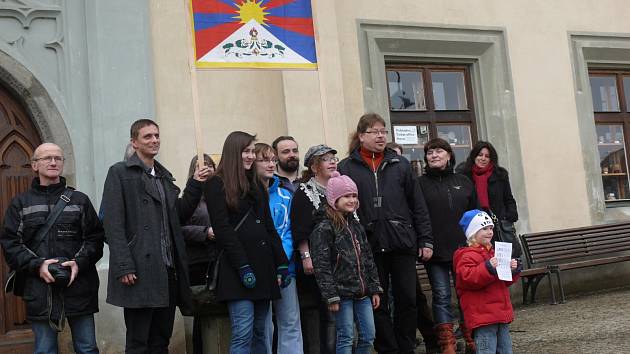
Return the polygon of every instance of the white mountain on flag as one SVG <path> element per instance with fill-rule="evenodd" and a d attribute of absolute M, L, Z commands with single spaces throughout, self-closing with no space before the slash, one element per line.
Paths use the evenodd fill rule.
<path fill-rule="evenodd" d="M 252 62 L 275 63 L 303 63 L 308 64 L 310 62 L 290 48 L 272 34 L 255 20 L 253 19 L 233 33 L 213 49 L 197 61 L 202 62 Z"/>

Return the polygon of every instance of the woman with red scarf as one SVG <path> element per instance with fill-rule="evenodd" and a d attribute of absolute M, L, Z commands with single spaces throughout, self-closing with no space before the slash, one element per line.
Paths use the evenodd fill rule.
<path fill-rule="evenodd" d="M 496 150 L 489 142 L 479 141 L 474 146 L 466 162 L 457 171 L 467 176 L 474 182 L 480 206 L 483 210 L 493 213 L 500 220 L 507 220 L 513 222 L 518 221 L 518 215 L 516 202 L 512 194 L 508 176 L 508 171 L 504 168 L 499 166 L 498 157 Z"/>

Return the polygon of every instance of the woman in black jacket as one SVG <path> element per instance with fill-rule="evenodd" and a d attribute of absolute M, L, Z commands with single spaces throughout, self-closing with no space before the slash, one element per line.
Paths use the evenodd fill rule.
<path fill-rule="evenodd" d="M 185 241 L 188 260 L 190 282 L 191 286 L 198 285 L 203 285 L 207 283 L 206 275 L 208 270 L 209 264 L 216 261 L 218 254 L 213 230 L 211 226 L 207 208 L 204 198 L 202 197 L 193 215 L 184 226 L 182 224 L 182 234 Z M 193 319 L 192 338 L 193 354 L 201 354 L 203 351 L 203 340 L 201 332 L 201 319 L 196 316 Z M 209 169 L 211 177 L 214 173 L 216 168 L 215 163 L 209 155 L 204 154 L 204 163 Z M 188 178 L 192 177 L 197 165 L 198 158 L 196 154 L 191 161 L 189 169 Z M 185 328 L 189 334 L 189 328 Z"/>
<path fill-rule="evenodd" d="M 217 243 L 224 251 L 220 258 L 217 291 L 218 300 L 227 302 L 231 322 L 232 334 L 230 348 L 230 353 L 271 353 L 271 345 L 265 333 L 270 309 L 270 300 L 280 298 L 279 284 L 287 284 L 288 274 L 288 262 L 279 237 L 276 232 L 270 213 L 268 197 L 264 187 L 258 183 L 252 166 L 256 157 L 254 150 L 255 136 L 237 131 L 229 134 L 223 146 L 222 157 L 216 173 L 205 186 L 204 195 Z"/>
<path fill-rule="evenodd" d="M 443 353 L 455 353 L 455 339 L 453 331 L 453 313 L 451 307 L 451 290 L 450 279 L 456 280 L 453 270 L 453 254 L 458 247 L 466 246 L 466 238 L 459 224 L 461 217 L 466 211 L 477 208 L 478 201 L 473 183 L 463 175 L 454 172 L 455 156 L 449 143 L 442 139 L 436 138 L 426 143 L 424 147 L 426 167 L 425 174 L 418 179 L 423 192 L 430 216 L 433 234 L 433 257 L 425 264 L 431 285 L 433 298 L 432 305 L 435 322 L 440 344 Z M 474 344 L 470 331 L 463 328 L 467 346 L 467 352 L 471 351 Z M 460 327 L 464 323 L 460 320 Z"/>
<path fill-rule="evenodd" d="M 518 215 L 516 202 L 512 194 L 507 170 L 499 165 L 498 155 L 493 145 L 488 142 L 483 141 L 479 141 L 473 148 L 467 160 L 458 171 L 471 179 L 475 185 L 481 208 L 490 213 L 496 215 L 498 220 L 506 220 L 512 222 L 518 221 Z"/>
<path fill-rule="evenodd" d="M 304 348 L 304 353 L 335 353 L 335 340 L 336 336 L 334 319 L 323 302 L 313 274 L 313 265 L 310 253 L 310 236 L 316 225 L 314 216 L 314 212 L 326 203 L 325 194 L 327 184 L 333 172 L 337 171 L 337 163 L 336 150 L 325 145 L 317 145 L 309 148 L 305 155 L 304 164 L 306 168 L 292 199 L 290 215 L 293 241 L 298 248 L 301 262 L 297 262 L 298 266 L 296 278 L 301 312 L 301 319 Z M 319 332 L 319 338 L 313 338 L 309 334 Z M 319 325 L 319 330 L 311 328 L 317 324 Z M 319 311 L 312 310 L 317 307 Z"/>

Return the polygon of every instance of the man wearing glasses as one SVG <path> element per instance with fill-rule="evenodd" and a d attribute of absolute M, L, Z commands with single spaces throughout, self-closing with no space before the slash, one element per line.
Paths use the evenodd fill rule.
<path fill-rule="evenodd" d="M 14 294 L 19 295 L 22 289 L 27 309 L 27 318 L 31 323 L 35 338 L 35 353 L 57 353 L 57 330 L 63 328 L 67 317 L 71 330 L 75 353 L 98 353 L 95 335 L 94 313 L 98 312 L 98 294 L 99 280 L 95 265 L 102 256 L 103 246 L 103 228 L 89 199 L 85 194 L 67 187 L 65 178 L 61 176 L 65 161 L 62 149 L 55 144 L 45 143 L 36 148 L 31 161 L 32 168 L 37 174 L 28 191 L 15 197 L 6 212 L 0 242 L 6 259 L 11 268 L 18 271 L 25 281 L 23 289 L 14 288 Z M 43 228 L 60 199 L 65 199 L 59 206 L 60 213 L 42 237 L 35 236 Z"/>
<path fill-rule="evenodd" d="M 391 149 L 385 149 L 388 132 L 385 128 L 385 121 L 378 114 L 368 113 L 360 118 L 349 148 L 349 156 L 339 163 L 338 169 L 341 174 L 350 176 L 357 185 L 359 192 L 360 207 L 357 211 L 361 222 L 365 228 L 371 245 L 379 275 L 379 281 L 384 290 L 379 308 L 374 310 L 374 318 L 376 329 L 375 349 L 380 353 L 413 353 L 415 348 L 415 337 L 417 320 L 416 291 L 416 258 L 420 257 L 424 262 L 432 257 L 432 235 L 430 221 L 425 201 L 408 161 Z M 394 322 L 391 321 L 388 296 L 390 284 L 390 277 L 394 304 Z"/>

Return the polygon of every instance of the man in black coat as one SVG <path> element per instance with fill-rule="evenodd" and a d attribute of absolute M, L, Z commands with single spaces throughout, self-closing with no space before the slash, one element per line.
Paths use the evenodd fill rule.
<path fill-rule="evenodd" d="M 338 168 L 340 173 L 350 176 L 358 186 L 360 206 L 357 211 L 360 220 L 366 230 L 373 252 L 379 275 L 379 280 L 384 291 L 381 306 L 374 311 L 376 331 L 375 349 L 380 353 L 412 353 L 415 348 L 416 319 L 417 314 L 416 299 L 416 258 L 421 257 L 425 262 L 432 257 L 432 233 L 427 208 L 421 191 L 407 160 L 390 149 L 385 149 L 387 134 L 384 121 L 379 115 L 371 113 L 361 117 L 349 151 L 350 156 L 340 162 Z M 387 296 L 391 278 L 394 301 L 394 323 L 392 324 Z"/>
<path fill-rule="evenodd" d="M 175 306 L 179 306 L 183 313 L 188 313 L 191 305 L 191 296 L 185 247 L 180 225 L 190 218 L 197 206 L 202 194 L 202 183 L 207 178 L 209 171 L 207 167 L 198 170 L 188 182 L 182 198 L 178 198 L 181 190 L 173 183 L 174 179 L 168 170 L 155 160 L 160 147 L 159 126 L 150 119 L 140 119 L 131 125 L 131 142 L 136 152 L 125 162 L 119 162 L 110 167 L 105 183 L 102 204 L 106 237 L 110 251 L 107 303 L 123 307 L 126 327 L 126 353 L 167 353 L 174 322 Z"/>
<path fill-rule="evenodd" d="M 27 309 L 27 318 L 31 323 L 35 338 L 34 353 L 57 353 L 57 332 L 53 327 L 63 327 L 65 315 L 71 328 L 74 348 L 76 353 L 98 353 L 94 322 L 94 313 L 98 312 L 98 294 L 99 280 L 95 265 L 102 256 L 103 246 L 103 228 L 89 199 L 84 193 L 73 190 L 65 206 L 40 243 L 35 240 L 39 229 L 44 225 L 51 211 L 68 187 L 62 175 L 65 158 L 61 148 L 55 144 L 44 143 L 35 150 L 31 165 L 38 176 L 33 179 L 30 189 L 14 198 L 6 212 L 0 242 L 7 262 L 11 268 L 19 271 L 24 277 L 23 299 Z M 57 273 L 49 271 L 49 267 L 60 267 L 70 274 L 69 282 L 62 285 L 63 280 Z"/>

